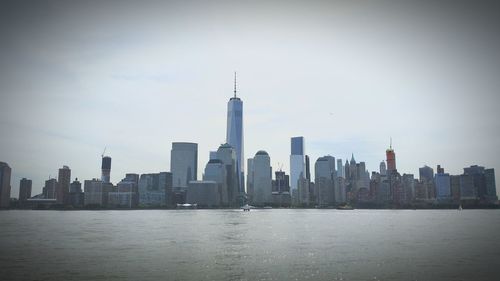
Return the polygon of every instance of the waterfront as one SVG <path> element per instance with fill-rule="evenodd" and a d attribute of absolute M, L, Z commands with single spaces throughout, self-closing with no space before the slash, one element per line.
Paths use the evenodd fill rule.
<path fill-rule="evenodd" d="M 351 211 L 321 210 L 271 209 L 246 212 L 239 210 L 147 210 L 113 211 L 29 211 L 13 210 L 0 212 L 0 275 L 3 280 L 492 280 L 500 274 L 500 269 L 496 264 L 500 257 L 500 210 L 357 210 Z"/>

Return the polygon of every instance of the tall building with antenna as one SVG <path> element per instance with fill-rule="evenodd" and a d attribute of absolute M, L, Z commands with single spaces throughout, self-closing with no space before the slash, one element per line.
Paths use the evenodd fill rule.
<path fill-rule="evenodd" d="M 241 99 L 235 94 L 237 93 L 236 86 L 236 71 L 234 74 L 234 96 L 230 98 L 228 102 L 227 121 L 226 142 L 234 148 L 236 153 L 236 168 L 238 179 L 238 189 L 240 193 L 244 193 L 245 190 L 244 185 L 244 146 L 243 123 L 243 103 Z"/>
<path fill-rule="evenodd" d="M 106 148 L 105 148 L 101 156 L 102 160 L 101 167 L 101 181 L 105 183 L 110 183 L 110 179 L 111 163 L 111 157 L 107 156 L 105 156 Z"/>
<path fill-rule="evenodd" d="M 386 154 L 387 170 L 389 172 L 395 171 L 396 169 L 396 160 L 395 153 L 392 147 L 392 137 L 390 141 L 390 145 L 389 149 L 386 150 Z"/>

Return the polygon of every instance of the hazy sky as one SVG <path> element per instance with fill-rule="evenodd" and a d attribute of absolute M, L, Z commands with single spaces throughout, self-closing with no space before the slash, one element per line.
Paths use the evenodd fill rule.
<path fill-rule="evenodd" d="M 9 163 L 13 170 L 12 195 L 17 198 L 20 177 L 33 178 L 33 194 L 38 194 L 49 175 L 56 176 L 59 168 L 67 164 L 72 170 L 72 176 L 82 180 L 100 176 L 100 156 L 105 146 L 113 159 L 111 178 L 116 184 L 128 172 L 140 173 L 169 171 L 171 141 L 189 141 L 199 143 L 198 169 L 200 178 L 211 151 L 225 141 L 227 100 L 232 96 L 233 71 L 238 71 L 238 93 L 244 103 L 245 158 L 252 157 L 260 148 L 267 151 L 275 168 L 281 163 L 288 172 L 291 136 L 303 135 L 313 165 L 318 156 L 329 154 L 345 161 L 353 152 L 357 161 L 366 161 L 368 170 L 377 170 L 392 136 L 399 172 L 418 174 L 418 168 L 426 164 L 434 168 L 439 163 L 451 174 L 461 173 L 463 167 L 475 164 L 496 168 L 497 183 L 500 179 L 500 114 L 498 110 L 500 82 L 500 9 L 497 5 L 479 1 L 240 1 L 0 1 L 0 160 Z"/>

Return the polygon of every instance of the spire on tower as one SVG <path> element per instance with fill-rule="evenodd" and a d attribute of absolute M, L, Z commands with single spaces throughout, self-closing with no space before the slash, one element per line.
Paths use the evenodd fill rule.
<path fill-rule="evenodd" d="M 390 149 L 392 149 L 392 137 L 390 137 Z"/>
<path fill-rule="evenodd" d="M 236 70 L 234 73 L 234 98 L 236 98 L 236 91 L 237 93 L 236 86 Z"/>

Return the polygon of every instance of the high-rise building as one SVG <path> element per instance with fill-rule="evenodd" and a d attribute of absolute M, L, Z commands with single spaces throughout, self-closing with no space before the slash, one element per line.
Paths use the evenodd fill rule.
<path fill-rule="evenodd" d="M 450 185 L 452 201 L 456 203 L 460 202 L 460 175 L 451 175 L 450 178 Z"/>
<path fill-rule="evenodd" d="M 412 174 L 403 174 L 402 179 L 402 183 L 404 195 L 404 198 L 406 202 L 411 202 L 415 197 L 415 182 L 414 175 Z"/>
<path fill-rule="evenodd" d="M 324 156 L 319 158 L 318 158 L 315 164 L 315 185 L 317 197 L 316 199 L 319 206 L 329 206 L 334 204 L 334 186 L 335 164 L 335 158 L 331 156 Z"/>
<path fill-rule="evenodd" d="M 297 200 L 297 204 L 300 206 L 307 206 L 311 204 L 311 199 L 310 192 L 309 187 L 310 189 L 310 182 L 307 178 L 301 177 L 300 177 L 298 181 L 297 192 L 298 196 Z"/>
<path fill-rule="evenodd" d="M 467 174 L 463 174 L 461 175 L 460 176 L 460 199 L 463 200 L 473 200 L 477 198 L 477 194 L 474 185 L 473 177 L 471 175 Z"/>
<path fill-rule="evenodd" d="M 67 166 L 63 166 L 63 168 L 59 169 L 58 176 L 58 182 L 56 192 L 56 197 L 58 204 L 66 204 L 69 200 L 69 192 L 71 175 L 71 171 L 69 167 Z"/>
<path fill-rule="evenodd" d="M 426 165 L 424 167 L 420 168 L 419 169 L 419 178 L 421 182 L 433 182 L 434 180 L 434 170 L 430 167 Z"/>
<path fill-rule="evenodd" d="M 310 166 L 310 159 L 308 155 L 305 155 L 305 168 L 306 174 L 305 178 L 310 182 L 311 181 Z"/>
<path fill-rule="evenodd" d="M 346 185 L 345 178 L 343 177 L 337 177 L 334 182 L 334 195 L 335 203 L 339 204 L 341 203 L 345 203 L 346 201 Z"/>
<path fill-rule="evenodd" d="M 209 160 L 216 159 L 217 159 L 217 151 L 210 151 L 209 154 Z"/>
<path fill-rule="evenodd" d="M 218 187 L 216 181 L 190 181 L 188 184 L 186 199 L 186 203 L 192 204 L 196 204 L 200 207 L 210 207 L 208 208 L 217 207 L 220 205 L 220 200 L 219 202 L 220 197 L 218 193 Z"/>
<path fill-rule="evenodd" d="M 273 182 L 272 192 L 281 194 L 282 193 L 289 193 L 290 191 L 289 181 L 289 177 L 285 172 L 280 170 L 275 172 L 275 179 Z"/>
<path fill-rule="evenodd" d="M 386 151 L 387 170 L 389 173 L 397 170 L 396 167 L 396 158 L 394 150 L 392 148 L 392 138 L 391 140 L 390 147 Z"/>
<path fill-rule="evenodd" d="M 491 202 L 495 202 L 498 198 L 496 192 L 495 173 L 493 168 L 489 168 L 491 169 L 485 169 L 484 171 L 486 186 L 486 199 Z"/>
<path fill-rule="evenodd" d="M 445 173 L 444 172 L 444 168 L 441 167 L 441 165 L 437 165 L 437 168 L 436 173 L 441 174 Z"/>
<path fill-rule="evenodd" d="M 239 180 L 238 176 L 239 172 L 236 165 L 237 158 L 236 151 L 230 144 L 226 143 L 218 147 L 217 154 L 217 158 L 222 161 L 222 162 L 226 168 L 227 197 L 227 201 L 229 205 L 234 206 L 240 206 L 242 202 L 241 201 L 239 185 Z M 223 202 L 224 205 L 227 202 Z"/>
<path fill-rule="evenodd" d="M 291 137 L 291 144 L 290 167 L 290 182 L 291 190 L 297 189 L 297 182 L 301 176 L 303 177 L 307 177 L 305 169 L 305 159 L 304 154 L 305 156 L 304 145 L 304 137 L 300 136 L 296 137 Z"/>
<path fill-rule="evenodd" d="M 138 183 L 139 201 L 139 206 L 150 207 L 161 207 L 168 206 L 168 207 L 173 205 L 172 180 L 172 174 L 168 172 L 162 172 L 158 173 L 143 174 L 141 175 Z"/>
<path fill-rule="evenodd" d="M 83 207 L 84 203 L 84 194 L 83 194 L 81 182 L 78 181 L 78 178 L 74 178 L 76 179 L 70 184 L 69 195 L 69 204 L 73 206 L 74 207 Z"/>
<path fill-rule="evenodd" d="M 110 183 L 110 179 L 111 163 L 111 157 L 102 155 L 101 172 L 101 181 L 105 183 Z"/>
<path fill-rule="evenodd" d="M 485 170 L 483 166 L 473 165 L 472 166 L 465 168 L 464 169 L 464 174 L 470 175 L 472 178 L 475 194 L 481 199 L 486 199 L 486 193 L 487 193 L 486 189 L 486 185 L 485 176 L 484 174 Z"/>
<path fill-rule="evenodd" d="M 43 187 L 43 191 L 42 193 L 44 198 L 47 199 L 58 199 L 56 198 L 57 184 L 57 180 L 54 178 L 52 178 L 45 181 L 45 186 Z"/>
<path fill-rule="evenodd" d="M 451 198 L 451 188 L 450 175 L 447 173 L 436 173 L 435 177 L 436 199 L 441 200 L 450 200 Z"/>
<path fill-rule="evenodd" d="M 171 156 L 171 160 L 170 164 L 173 181 L 173 187 L 175 191 L 184 190 L 186 189 L 189 181 L 197 180 L 197 170 L 198 148 L 198 143 L 180 142 L 173 142 L 172 145 Z"/>
<path fill-rule="evenodd" d="M 133 208 L 137 207 L 138 203 L 138 186 L 139 176 L 138 174 L 128 173 L 124 179 L 119 182 L 114 190 L 108 193 L 108 206 L 111 207 L 129 208 Z"/>
<path fill-rule="evenodd" d="M 112 184 L 104 182 L 98 179 L 94 179 L 90 180 L 84 180 L 84 206 L 100 207 L 107 206 L 108 200 L 108 196 L 109 192 L 112 192 L 114 188 Z"/>
<path fill-rule="evenodd" d="M 345 171 L 343 165 L 342 159 L 337 159 L 337 175 L 335 176 L 345 178 Z"/>
<path fill-rule="evenodd" d="M 228 206 L 229 203 L 228 198 L 227 172 L 226 167 L 220 159 L 215 158 L 209 160 L 205 168 L 205 171 L 203 177 L 203 181 L 213 181 L 217 183 L 217 191 L 219 198 L 218 200 L 221 206 Z"/>
<path fill-rule="evenodd" d="M 8 164 L 4 162 L 0 162 L 0 208 L 5 208 L 9 207 L 10 201 L 11 186 L 10 182 L 11 178 L 11 169 Z"/>
<path fill-rule="evenodd" d="M 387 175 L 387 170 L 386 166 L 385 161 L 381 161 L 379 171 L 381 176 L 382 175 Z"/>
<path fill-rule="evenodd" d="M 272 202 L 272 169 L 270 165 L 270 157 L 266 151 L 260 150 L 255 155 L 253 163 L 253 183 L 254 185 L 253 204 L 260 205 L 264 205 Z"/>
<path fill-rule="evenodd" d="M 228 103 L 226 140 L 226 142 L 230 145 L 235 149 L 236 157 L 236 161 L 235 165 L 238 172 L 237 178 L 238 184 L 238 189 L 239 193 L 243 194 L 245 190 L 244 187 L 244 146 L 243 123 L 243 103 L 240 98 L 236 96 L 236 73 L 235 71 L 234 84 L 234 96 L 229 99 Z"/>
<path fill-rule="evenodd" d="M 29 198 L 31 197 L 32 187 L 32 180 L 26 179 L 27 178 L 23 178 L 20 180 L 19 193 L 19 202 L 24 202 Z"/>
<path fill-rule="evenodd" d="M 247 161 L 247 192 L 248 202 L 253 202 L 254 187 L 253 178 L 254 172 L 253 167 L 253 163 L 254 159 L 253 158 L 249 158 Z"/>

